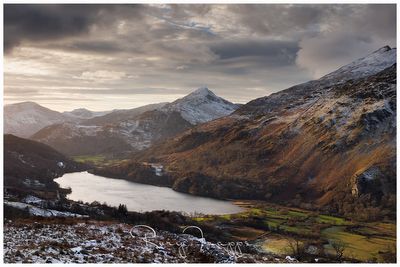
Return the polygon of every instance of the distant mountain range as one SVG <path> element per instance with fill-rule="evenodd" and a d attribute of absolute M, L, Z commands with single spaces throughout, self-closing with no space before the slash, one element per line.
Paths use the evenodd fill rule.
<path fill-rule="evenodd" d="M 90 110 L 83 108 L 78 108 L 80 109 L 75 109 L 71 111 L 66 111 L 62 113 L 63 115 L 76 119 L 89 119 L 105 115 L 113 111 L 99 111 L 101 112 L 91 111 Z"/>
<path fill-rule="evenodd" d="M 160 103 L 127 110 L 116 110 L 108 112 L 93 112 L 86 109 L 77 109 L 70 112 L 61 113 L 47 109 L 33 102 L 29 102 L 7 105 L 5 111 L 5 133 L 10 133 L 23 137 L 28 137 L 34 140 L 47 144 L 61 152 L 68 155 L 112 154 L 140 150 L 148 147 L 154 143 L 182 132 L 198 124 L 228 115 L 237 109 L 239 105 L 231 103 L 217 96 L 207 88 L 199 88 L 190 94 L 171 103 Z"/>
<path fill-rule="evenodd" d="M 104 115 L 111 111 L 97 112 L 90 111 L 84 108 L 62 113 L 48 109 L 34 102 L 21 102 L 23 103 L 10 104 L 4 106 L 4 134 L 12 134 L 21 137 L 28 138 L 41 129 L 46 126 L 58 123 L 69 122 L 77 123 L 85 119 L 95 118 L 93 117 Z"/>
<path fill-rule="evenodd" d="M 355 61 L 317 80 L 294 86 L 269 96 L 256 99 L 242 106 L 230 115 L 197 126 L 138 154 L 131 164 L 146 161 L 163 165 L 165 175 L 173 177 L 169 186 L 179 191 L 221 198 L 244 198 L 257 199 L 301 205 L 306 208 L 325 207 L 328 211 L 345 214 L 357 212 L 374 212 L 391 213 L 395 212 L 396 173 L 396 50 L 386 46 L 365 57 Z M 95 173 L 135 180 L 136 175 L 128 162 L 95 170 Z M 160 176 L 160 183 L 166 179 Z"/>

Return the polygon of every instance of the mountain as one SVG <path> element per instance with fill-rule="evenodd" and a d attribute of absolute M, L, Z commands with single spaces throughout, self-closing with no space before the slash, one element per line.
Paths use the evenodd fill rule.
<path fill-rule="evenodd" d="M 161 107 L 168 103 L 164 102 L 162 103 L 150 104 L 136 108 L 125 110 L 115 110 L 111 112 L 104 115 L 95 117 L 82 122 L 82 124 L 87 125 L 102 125 L 111 124 L 114 122 L 127 120 L 133 118 L 138 115 L 147 111 L 149 111 L 160 108 Z"/>
<path fill-rule="evenodd" d="M 67 111 L 62 113 L 48 109 L 34 102 L 23 102 L 4 106 L 4 134 L 12 134 L 24 138 L 28 138 L 41 129 L 47 126 L 66 122 L 75 123 L 107 114 L 112 111 L 95 112 L 82 108 L 71 111 Z"/>
<path fill-rule="evenodd" d="M 184 97 L 162 107 L 161 110 L 167 113 L 178 112 L 182 117 L 184 119 L 193 125 L 210 121 L 230 114 L 236 110 L 240 106 L 227 101 L 222 98 L 217 96 L 211 91 L 206 87 L 201 87 L 188 95 Z"/>
<path fill-rule="evenodd" d="M 62 113 L 63 115 L 68 116 L 72 118 L 79 119 L 90 119 L 96 117 L 103 116 L 113 111 L 101 111 L 99 112 L 91 111 L 87 109 L 83 108 L 78 108 L 80 109 L 75 109 L 71 111 L 66 111 Z"/>
<path fill-rule="evenodd" d="M 45 127 L 33 135 L 30 139 L 46 144 L 68 156 L 79 155 L 103 154 L 107 153 L 110 154 L 125 151 L 129 144 L 113 132 L 112 128 L 105 126 L 88 126 L 75 123 L 63 123 L 59 124 L 55 124 Z"/>
<path fill-rule="evenodd" d="M 379 72 L 392 65 L 396 62 L 397 49 L 393 47 L 393 49 L 388 46 L 385 46 L 368 55 L 340 68 L 337 70 L 324 76 L 318 81 L 323 82 L 331 81 L 335 83 L 344 82 L 351 79 L 356 79 L 366 77 L 374 74 Z"/>
<path fill-rule="evenodd" d="M 53 179 L 60 176 L 64 173 L 78 171 L 82 169 L 83 165 L 76 163 L 52 148 L 44 144 L 34 141 L 17 137 L 7 133 L 4 137 L 4 185 L 10 190 L 24 191 L 25 190 L 52 191 L 58 188 Z"/>
<path fill-rule="evenodd" d="M 51 110 L 33 102 L 24 102 L 20 103 L 6 105 L 4 107 L 4 133 L 9 134 L 13 134 L 25 138 L 30 136 L 42 128 L 48 125 L 65 121 L 66 119 L 62 114 L 56 111 Z"/>
<path fill-rule="evenodd" d="M 222 117 L 230 114 L 240 106 L 232 103 L 231 103 L 217 96 L 207 88 L 199 88 L 190 94 L 171 103 L 163 103 L 145 106 L 140 108 L 124 111 L 115 111 L 104 116 L 98 117 L 84 121 L 80 124 L 72 123 L 65 123 L 52 125 L 44 128 L 32 136 L 33 139 L 47 144 L 68 155 L 109 154 L 113 154 L 145 149 L 153 144 L 174 136 L 198 124 Z"/>
<path fill-rule="evenodd" d="M 363 78 L 375 74 L 396 63 L 396 48 L 392 48 L 385 46 L 370 54 L 349 64 L 342 67 L 337 70 L 330 73 L 317 80 L 310 81 L 302 84 L 296 85 L 285 90 L 263 97 L 251 101 L 237 110 L 236 114 L 249 115 L 257 115 L 269 113 L 281 109 L 285 106 L 289 107 L 293 107 L 297 105 L 301 105 L 305 102 L 304 98 L 313 99 L 320 96 L 324 92 L 328 90 L 333 85 L 338 85 L 347 81 Z"/>
<path fill-rule="evenodd" d="M 145 161 L 163 166 L 163 174 L 171 181 L 170 186 L 179 191 L 220 198 L 259 199 L 311 208 L 319 208 L 334 213 L 338 213 L 350 216 L 360 212 L 373 216 L 377 214 L 394 216 L 395 209 L 396 177 L 396 48 L 384 47 L 369 55 L 337 70 L 317 80 L 298 85 L 271 95 L 254 100 L 242 106 L 231 115 L 195 127 L 175 137 L 142 152 L 134 158 L 132 164 Z M 135 180 L 135 173 L 129 167 L 129 163 L 125 162 L 108 167 L 97 169 L 95 173 Z"/>

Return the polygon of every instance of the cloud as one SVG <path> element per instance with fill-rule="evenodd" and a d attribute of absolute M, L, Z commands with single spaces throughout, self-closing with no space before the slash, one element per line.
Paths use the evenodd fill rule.
<path fill-rule="evenodd" d="M 301 67 L 307 69 L 313 74 L 314 78 L 318 78 L 338 68 L 370 53 L 385 45 L 396 46 L 396 10 L 394 5 L 356 5 L 350 6 L 343 12 L 336 12 L 326 19 L 323 25 L 323 30 L 314 36 L 302 39 L 299 44 L 300 48 L 298 53 L 296 62 Z"/>
<path fill-rule="evenodd" d="M 223 60 L 228 59 L 238 58 L 245 57 L 259 57 L 266 61 L 267 64 L 277 64 L 281 65 L 290 64 L 294 62 L 296 54 L 299 49 L 297 42 L 290 41 L 258 40 L 237 40 L 233 41 L 224 41 L 211 45 L 211 50 Z"/>
<path fill-rule="evenodd" d="M 259 5 L 251 4 L 249 5 L 229 5 L 228 10 L 236 15 L 237 21 L 240 26 L 253 33 L 259 36 L 278 36 L 293 35 L 297 32 L 302 34 L 306 31 L 313 31 L 313 27 L 318 27 L 318 23 L 323 19 L 325 15 L 330 13 L 333 8 L 333 5 L 301 5 L 271 4 Z"/>
<path fill-rule="evenodd" d="M 301 50 L 300 48 L 296 61 L 299 66 L 309 70 L 312 74 L 314 78 L 318 78 L 358 58 L 365 56 L 378 48 L 374 42 L 373 44 L 372 39 L 359 36 L 332 33 L 328 36 L 320 36 L 303 40 L 300 43 Z"/>
<path fill-rule="evenodd" d="M 115 71 L 102 70 L 98 70 L 93 72 L 87 71 L 84 72 L 79 76 L 75 78 L 86 80 L 97 81 L 106 81 L 119 80 L 125 77 L 127 73 L 123 72 Z"/>
<path fill-rule="evenodd" d="M 119 4 L 115 5 L 6 4 L 4 9 L 5 77 L 6 95 L 16 88 L 30 87 L 43 97 L 49 96 L 49 103 L 58 97 L 66 99 L 73 93 L 74 97 L 96 102 L 92 106 L 101 104 L 102 95 L 107 96 L 107 106 L 118 105 L 116 98 L 128 109 L 134 94 L 143 95 L 139 103 L 144 103 L 146 97 L 150 103 L 167 96 L 185 95 L 200 85 L 207 85 L 218 94 L 232 101 L 245 102 L 320 76 L 369 53 L 387 44 L 393 46 L 396 42 L 396 5 L 371 5 L 367 4 L 339 5 L 234 4 L 226 5 L 219 4 L 205 5 L 194 4 L 160 5 Z M 29 100 L 29 91 L 21 90 L 21 101 Z M 73 104 L 65 102 L 65 107 Z"/>
<path fill-rule="evenodd" d="M 74 4 L 4 4 L 4 48 L 7 53 L 14 47 L 19 45 L 25 41 L 41 42 L 42 41 L 53 40 L 77 35 L 88 34 L 91 28 L 95 26 L 100 27 L 112 22 L 116 14 L 123 15 L 130 15 L 131 18 L 140 19 L 141 12 L 134 12 L 142 7 L 140 5 L 118 6 L 120 5 Z"/>

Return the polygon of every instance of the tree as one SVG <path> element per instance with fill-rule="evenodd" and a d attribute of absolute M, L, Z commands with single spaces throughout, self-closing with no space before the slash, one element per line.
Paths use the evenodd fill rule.
<path fill-rule="evenodd" d="M 305 247 L 304 243 L 298 240 L 290 239 L 288 241 L 288 245 L 289 253 L 298 260 L 301 260 L 305 255 Z"/>
<path fill-rule="evenodd" d="M 342 241 L 340 240 L 336 240 L 334 241 L 330 241 L 330 245 L 331 245 L 335 252 L 336 260 L 341 261 L 343 257 L 344 252 L 346 248 L 346 244 Z"/>
<path fill-rule="evenodd" d="M 127 211 L 127 206 L 124 204 L 119 204 L 118 209 L 117 211 L 120 216 L 127 216 L 128 210 Z"/>

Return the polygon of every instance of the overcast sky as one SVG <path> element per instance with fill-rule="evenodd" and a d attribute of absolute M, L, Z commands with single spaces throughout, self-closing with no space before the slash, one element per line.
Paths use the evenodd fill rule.
<path fill-rule="evenodd" d="M 131 108 L 151 103 L 172 101 L 202 86 L 206 86 L 220 96 L 232 102 L 245 103 L 251 100 L 324 75 L 349 62 L 374 51 L 385 45 L 396 46 L 396 5 L 390 5 L 233 5 L 35 5 L 16 5 L 6 4 L 4 8 L 4 60 L 5 104 L 32 100 L 49 108 L 61 111 L 84 107 L 94 110 L 107 110 L 117 108 Z"/>

